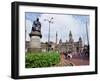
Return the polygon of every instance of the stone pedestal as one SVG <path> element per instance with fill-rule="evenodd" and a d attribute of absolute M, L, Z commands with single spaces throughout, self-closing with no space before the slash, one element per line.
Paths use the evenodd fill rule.
<path fill-rule="evenodd" d="M 40 39 L 42 36 L 40 32 L 36 31 L 34 32 L 32 32 L 28 35 L 30 35 L 30 37 L 29 50 L 30 52 L 41 51 L 41 44 Z"/>

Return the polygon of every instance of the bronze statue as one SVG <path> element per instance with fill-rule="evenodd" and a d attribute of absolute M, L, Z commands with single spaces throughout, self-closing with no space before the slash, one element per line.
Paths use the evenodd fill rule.
<path fill-rule="evenodd" d="M 42 37 L 41 32 L 41 24 L 39 20 L 39 18 L 37 18 L 34 22 L 33 20 L 32 30 L 31 28 L 31 33 L 29 33 L 30 38 L 32 36 L 40 36 L 40 39 Z"/>
<path fill-rule="evenodd" d="M 39 18 L 37 18 L 33 23 L 32 27 L 32 31 L 37 31 L 41 32 L 41 23 L 39 22 Z"/>

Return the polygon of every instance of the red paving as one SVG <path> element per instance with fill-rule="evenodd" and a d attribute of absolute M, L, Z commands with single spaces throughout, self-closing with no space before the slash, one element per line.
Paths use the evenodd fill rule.
<path fill-rule="evenodd" d="M 63 55 L 61 55 L 61 62 L 65 64 L 61 64 L 64 65 L 65 65 L 66 62 L 69 63 L 67 62 L 72 63 L 76 66 L 85 65 L 89 65 L 89 59 L 85 58 L 87 57 L 81 56 L 83 57 L 77 56 L 73 56 L 73 58 L 69 59 L 65 59 L 65 56 Z"/>
<path fill-rule="evenodd" d="M 89 61 L 88 60 L 76 59 L 70 59 L 70 63 L 71 62 L 77 66 L 84 65 L 89 65 Z"/>

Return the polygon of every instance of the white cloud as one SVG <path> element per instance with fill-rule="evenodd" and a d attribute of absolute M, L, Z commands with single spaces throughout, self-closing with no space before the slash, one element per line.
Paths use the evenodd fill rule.
<path fill-rule="evenodd" d="M 62 41 L 66 42 L 64 41 L 69 40 L 69 33 L 70 29 L 72 31 L 73 39 L 76 41 L 78 41 L 80 35 L 82 37 L 84 42 L 86 42 L 86 28 L 84 23 L 81 23 L 83 22 L 77 19 L 72 15 L 68 15 L 54 14 L 41 14 L 40 19 L 39 17 L 42 26 L 41 27 L 42 37 L 41 41 L 45 42 L 48 41 L 48 32 L 49 24 L 46 20 L 45 22 L 44 19 L 51 19 L 49 18 L 53 17 L 53 20 L 52 20 L 54 23 L 50 25 L 51 32 L 50 33 L 50 41 L 51 41 L 55 42 L 56 38 L 56 32 L 58 32 L 58 39 L 60 39 L 61 37 Z M 32 21 L 30 20 L 26 20 L 26 29 L 27 31 L 26 40 L 30 40 L 29 34 L 31 30 L 32 26 Z"/>
<path fill-rule="evenodd" d="M 51 24 L 50 30 L 51 28 L 51 39 L 50 37 L 51 41 L 54 41 L 55 43 L 55 36 L 57 30 L 58 33 L 58 39 L 60 39 L 60 38 L 64 41 L 66 41 L 66 38 L 68 41 L 69 37 L 69 32 L 71 29 L 73 36 L 73 37 L 75 40 L 76 42 L 78 40 L 79 36 L 82 36 L 82 34 L 85 34 L 85 25 L 80 23 L 78 19 L 77 21 L 72 15 L 60 15 L 56 14 L 58 15 L 54 14 L 42 14 L 40 18 L 40 22 L 42 23 L 42 34 L 44 35 L 42 39 L 42 41 L 46 41 L 48 38 L 47 39 L 48 29 L 49 24 L 46 20 L 45 22 L 44 19 L 51 19 L 49 18 L 53 17 L 53 22 L 55 23 Z"/>
<path fill-rule="evenodd" d="M 26 20 L 26 40 L 29 41 L 30 39 L 29 34 L 31 31 L 32 26 L 32 22 L 30 20 Z"/>

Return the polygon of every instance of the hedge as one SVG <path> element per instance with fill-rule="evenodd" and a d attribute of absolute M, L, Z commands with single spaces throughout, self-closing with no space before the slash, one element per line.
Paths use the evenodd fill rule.
<path fill-rule="evenodd" d="M 25 58 L 25 67 L 28 68 L 32 68 L 45 67 L 50 67 L 55 65 L 59 63 L 60 61 L 60 54 L 59 54 L 55 52 L 39 52 L 41 53 L 38 52 L 36 53 L 26 53 Z"/>

